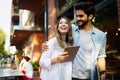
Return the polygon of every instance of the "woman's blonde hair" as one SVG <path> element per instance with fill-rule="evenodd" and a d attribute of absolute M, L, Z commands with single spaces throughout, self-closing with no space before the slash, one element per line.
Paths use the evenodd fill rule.
<path fill-rule="evenodd" d="M 69 28 L 67 33 L 66 36 L 65 43 L 66 41 L 67 46 L 72 46 L 73 44 L 73 40 L 74 42 L 72 35 L 72 29 L 70 21 L 67 17 L 63 16 L 64 17 L 61 17 L 58 21 L 56 28 L 56 35 L 59 46 L 63 48 L 65 47 L 65 44 L 62 40 L 62 38 L 60 32 L 58 30 L 59 23 L 61 19 L 65 19 L 68 23 Z"/>

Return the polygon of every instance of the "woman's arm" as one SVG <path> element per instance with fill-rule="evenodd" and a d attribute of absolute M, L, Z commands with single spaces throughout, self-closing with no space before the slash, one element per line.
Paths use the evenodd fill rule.
<path fill-rule="evenodd" d="M 42 68 L 49 69 L 51 68 L 51 55 L 53 54 L 54 46 L 54 39 L 50 39 L 47 43 L 46 46 L 47 44 L 49 48 L 48 49 L 48 50 L 43 52 L 39 61 L 39 64 Z"/>
<path fill-rule="evenodd" d="M 23 73 L 26 74 L 26 66 L 25 62 L 21 62 L 19 66 L 19 70 Z"/>
<path fill-rule="evenodd" d="M 63 62 L 65 59 L 69 57 L 68 52 L 62 52 L 60 55 L 55 58 L 51 59 L 51 64 L 55 64 L 59 62 Z"/>

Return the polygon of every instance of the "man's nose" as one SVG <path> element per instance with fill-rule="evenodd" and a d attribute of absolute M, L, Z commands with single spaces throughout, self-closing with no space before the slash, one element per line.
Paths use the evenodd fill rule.
<path fill-rule="evenodd" d="M 77 16 L 77 20 L 80 20 L 82 18 L 78 17 Z"/>

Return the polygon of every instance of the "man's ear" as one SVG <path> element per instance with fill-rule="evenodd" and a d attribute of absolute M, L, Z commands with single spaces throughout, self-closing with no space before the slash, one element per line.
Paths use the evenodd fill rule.
<path fill-rule="evenodd" d="M 93 14 L 90 14 L 89 16 L 89 20 L 92 20 L 93 18 Z"/>

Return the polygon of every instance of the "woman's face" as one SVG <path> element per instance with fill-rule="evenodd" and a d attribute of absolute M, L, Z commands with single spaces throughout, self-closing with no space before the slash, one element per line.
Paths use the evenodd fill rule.
<path fill-rule="evenodd" d="M 65 19 L 63 18 L 59 21 L 58 30 L 61 34 L 66 34 L 67 33 L 69 28 L 68 21 Z"/>

